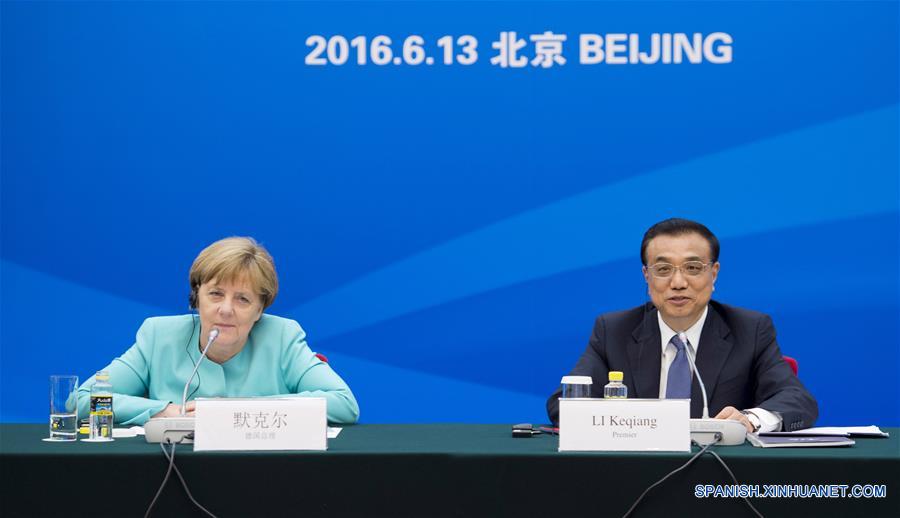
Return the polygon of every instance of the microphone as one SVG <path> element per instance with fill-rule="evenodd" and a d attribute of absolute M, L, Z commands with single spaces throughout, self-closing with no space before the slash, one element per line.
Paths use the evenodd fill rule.
<path fill-rule="evenodd" d="M 201 354 L 200 360 L 196 363 L 192 372 L 186 383 L 184 388 L 180 416 L 186 416 L 185 408 L 189 386 L 193 378 L 196 374 L 203 359 L 206 355 L 210 347 L 216 339 L 220 332 L 218 328 L 213 328 L 209 334 L 208 341 Z"/>
<path fill-rule="evenodd" d="M 702 419 L 709 419 L 708 406 L 708 399 L 704 384 L 695 364 L 695 360 L 692 348 L 688 342 L 687 338 L 684 332 L 678 333 L 679 338 L 685 346 L 685 351 L 692 373 L 696 376 L 699 386 L 700 386 L 703 399 L 703 410 Z"/>
<path fill-rule="evenodd" d="M 695 364 L 693 351 L 684 332 L 677 333 L 685 347 L 685 351 L 691 371 L 696 377 L 701 390 L 703 401 L 703 411 L 702 418 L 690 420 L 691 439 L 701 445 L 716 443 L 723 445 L 738 445 L 744 443 L 746 436 L 746 429 L 743 424 L 737 421 L 710 418 L 708 410 L 708 398 L 704 384 Z"/>
<path fill-rule="evenodd" d="M 193 378 L 196 374 L 202 361 L 209 349 L 220 333 L 219 328 L 213 328 L 209 334 L 207 344 L 202 350 L 201 355 L 185 385 L 183 393 L 180 415 L 176 417 L 153 417 L 144 424 L 145 438 L 148 443 L 160 443 L 164 442 L 193 444 L 193 435 L 195 427 L 195 417 L 185 415 L 185 409 L 188 389 Z"/>

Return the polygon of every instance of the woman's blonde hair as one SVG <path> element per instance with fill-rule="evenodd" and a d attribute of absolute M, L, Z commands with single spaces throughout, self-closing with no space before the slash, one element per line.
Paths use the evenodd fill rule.
<path fill-rule="evenodd" d="M 246 276 L 252 287 L 261 298 L 263 309 L 269 307 L 274 301 L 278 291 L 278 281 L 273 259 L 267 250 L 250 237 L 230 237 L 215 242 L 204 249 L 195 259 L 189 273 L 190 291 L 189 303 L 191 308 L 196 308 L 198 304 L 198 290 L 202 284 L 214 280 L 221 282 L 234 282 Z"/>

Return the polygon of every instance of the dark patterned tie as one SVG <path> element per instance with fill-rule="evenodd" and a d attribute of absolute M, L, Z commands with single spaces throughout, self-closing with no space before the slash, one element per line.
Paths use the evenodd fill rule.
<path fill-rule="evenodd" d="M 674 360 L 670 366 L 668 371 L 666 393 L 666 399 L 689 399 L 691 395 L 691 372 L 684 343 L 677 334 L 669 342 L 675 346 L 677 352 Z"/>

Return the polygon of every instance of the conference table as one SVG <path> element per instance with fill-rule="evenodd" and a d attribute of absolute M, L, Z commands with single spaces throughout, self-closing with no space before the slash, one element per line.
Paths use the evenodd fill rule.
<path fill-rule="evenodd" d="M 512 439 L 510 424 L 365 424 L 345 427 L 324 452 L 194 452 L 190 444 L 177 447 L 175 461 L 195 498 L 218 517 L 288 516 L 305 517 L 371 516 L 376 517 L 514 517 L 621 516 L 647 487 L 688 460 L 693 453 L 559 453 L 556 435 Z M 2 480 L 1 516 L 142 517 L 164 477 L 168 464 L 158 444 L 147 444 L 143 437 L 119 439 L 111 443 L 42 443 L 47 434 L 47 424 L 0 424 L 0 476 Z M 856 518 L 900 515 L 900 428 L 884 428 L 892 437 L 881 439 L 857 439 L 855 447 L 758 449 L 748 445 L 714 448 L 742 484 L 771 485 L 873 484 L 886 486 L 883 498 L 752 498 L 753 505 L 765 516 L 851 516 Z M 741 498 L 695 497 L 697 485 L 733 485 L 723 466 L 708 453 L 649 492 L 632 516 L 647 516 L 754 516 Z M 192 506 L 174 473 L 153 509 L 153 516 L 203 516 Z"/>

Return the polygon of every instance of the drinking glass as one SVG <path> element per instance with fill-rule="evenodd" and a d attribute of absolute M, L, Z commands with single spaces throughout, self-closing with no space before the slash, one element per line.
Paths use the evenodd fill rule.
<path fill-rule="evenodd" d="M 562 398 L 590 398 L 591 394 L 592 378 L 589 376 L 564 376 L 561 381 L 562 385 Z"/>
<path fill-rule="evenodd" d="M 77 399 L 78 377 L 74 375 L 51 375 L 50 380 L 50 410 L 49 429 L 50 437 L 45 440 L 54 441 L 77 441 L 78 424 L 77 411 Z"/>

